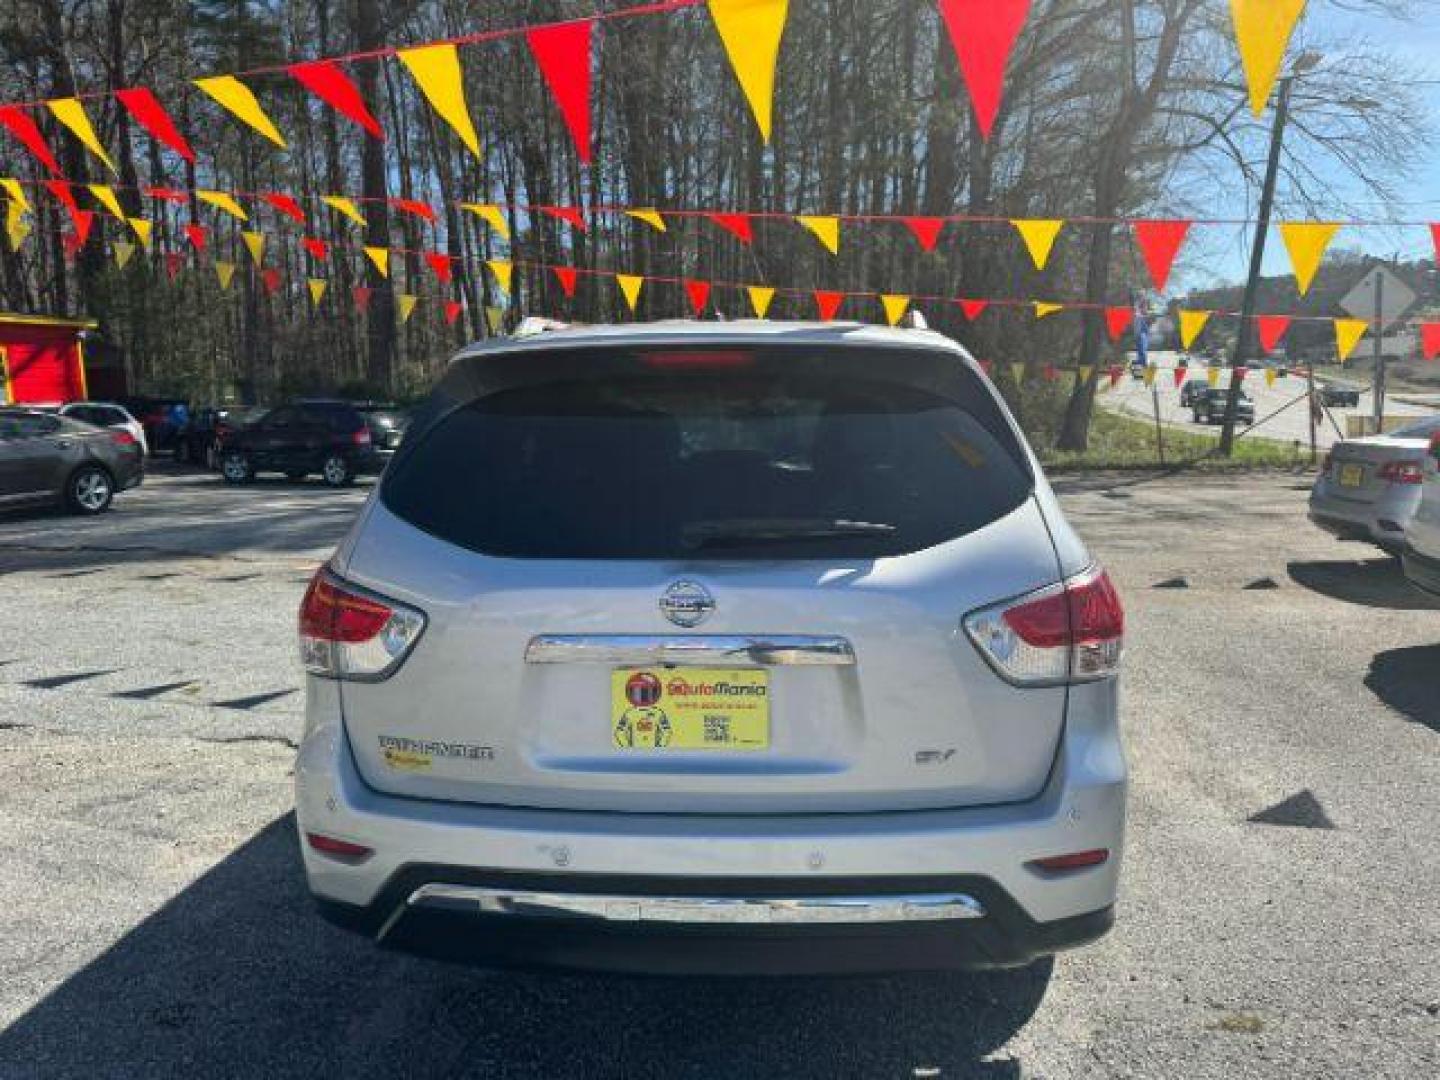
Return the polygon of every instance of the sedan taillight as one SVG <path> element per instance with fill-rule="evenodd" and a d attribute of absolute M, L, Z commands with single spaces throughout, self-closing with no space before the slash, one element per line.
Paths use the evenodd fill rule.
<path fill-rule="evenodd" d="M 309 673 L 330 678 L 377 682 L 388 677 L 400 666 L 423 632 L 427 619 L 421 611 L 346 583 L 324 566 L 313 576 L 299 610 L 299 633 L 302 662 Z"/>
<path fill-rule="evenodd" d="M 137 440 L 129 431 L 123 430 L 111 430 L 110 436 L 113 443 L 119 446 L 132 446 L 137 445 Z"/>
<path fill-rule="evenodd" d="M 1008 681 L 1020 686 L 1047 686 L 1102 679 L 1117 674 L 1123 649 L 1124 616 L 1122 603 L 1107 573 L 1097 567 L 1061 583 L 1017 599 L 973 612 L 964 619 L 965 632 L 995 670 Z"/>
<path fill-rule="evenodd" d="M 1387 462 L 1380 467 L 1379 474 L 1381 479 L 1391 483 L 1406 485 L 1421 484 L 1423 480 L 1423 460 L 1406 460 Z"/>

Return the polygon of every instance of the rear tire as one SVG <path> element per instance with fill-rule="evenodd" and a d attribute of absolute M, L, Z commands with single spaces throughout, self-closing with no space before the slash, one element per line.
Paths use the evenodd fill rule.
<path fill-rule="evenodd" d="M 338 488 L 348 485 L 353 479 L 353 474 L 349 462 L 343 457 L 337 454 L 332 454 L 325 459 L 322 465 L 321 475 L 325 483 L 329 486 Z"/>
<path fill-rule="evenodd" d="M 242 484 L 249 483 L 254 477 L 254 469 L 248 457 L 240 453 L 232 453 L 224 456 L 221 461 L 221 475 L 228 484 Z"/>
<path fill-rule="evenodd" d="M 114 482 L 107 470 L 97 465 L 84 465 L 75 471 L 67 481 L 66 492 L 66 504 L 72 512 L 88 516 L 100 514 L 110 507 L 114 494 Z"/>

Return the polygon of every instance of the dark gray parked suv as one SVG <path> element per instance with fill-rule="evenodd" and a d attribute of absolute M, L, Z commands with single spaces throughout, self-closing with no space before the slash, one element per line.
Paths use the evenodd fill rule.
<path fill-rule="evenodd" d="M 143 481 L 143 455 L 138 441 L 127 431 L 101 428 L 72 418 L 29 409 L 0 408 L 0 508 L 60 501 L 79 514 L 96 514 L 108 509 L 115 493 L 136 486 Z"/>

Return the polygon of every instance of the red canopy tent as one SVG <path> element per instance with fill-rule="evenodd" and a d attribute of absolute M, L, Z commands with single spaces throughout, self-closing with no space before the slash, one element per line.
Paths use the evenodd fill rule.
<path fill-rule="evenodd" d="M 95 330 L 98 324 L 93 321 L 31 315 L 0 313 L 0 402 L 16 404 L 62 403 L 86 398 L 87 392 L 83 333 Z"/>

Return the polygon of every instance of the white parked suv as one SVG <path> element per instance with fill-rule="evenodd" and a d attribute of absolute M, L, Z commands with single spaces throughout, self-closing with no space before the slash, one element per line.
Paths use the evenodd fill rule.
<path fill-rule="evenodd" d="M 1432 437 L 1423 465 L 1422 483 L 1420 500 L 1406 530 L 1406 549 L 1401 556 L 1406 576 L 1416 587 L 1440 597 L 1440 431 Z"/>
<path fill-rule="evenodd" d="M 1014 965 L 1098 938 L 1111 926 L 1124 836 L 1126 769 L 1116 717 L 1124 616 L 1114 588 L 1070 527 L 1003 402 L 966 352 L 937 333 L 828 324 L 680 322 L 564 330 L 470 348 L 454 359 L 347 538 L 311 583 L 299 617 L 308 713 L 296 771 L 298 829 L 310 888 L 326 917 L 394 947 L 485 963 L 669 972 L 812 972 Z"/>

